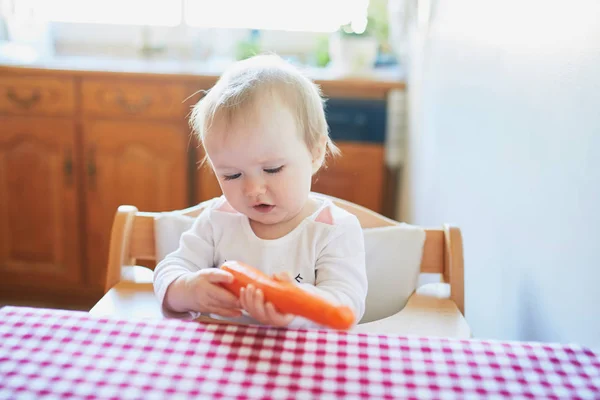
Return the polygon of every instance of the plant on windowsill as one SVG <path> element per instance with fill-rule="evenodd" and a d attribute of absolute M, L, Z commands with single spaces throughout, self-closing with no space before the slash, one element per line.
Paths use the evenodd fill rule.
<path fill-rule="evenodd" d="M 330 37 L 329 46 L 329 53 L 331 60 L 330 67 L 344 75 L 363 75 L 371 73 L 377 57 L 379 44 L 377 38 L 373 33 L 373 21 L 369 18 L 366 25 L 363 29 L 358 29 L 350 24 L 344 25 Z"/>
<path fill-rule="evenodd" d="M 260 31 L 256 29 L 252 29 L 247 39 L 240 41 L 236 44 L 236 48 L 235 53 L 236 60 L 243 60 L 259 54 L 261 53 L 260 36 Z"/>

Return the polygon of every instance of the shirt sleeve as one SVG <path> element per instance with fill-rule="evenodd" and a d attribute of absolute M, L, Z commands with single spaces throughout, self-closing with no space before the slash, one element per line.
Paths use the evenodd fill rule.
<path fill-rule="evenodd" d="M 196 318 L 201 314 L 196 312 L 178 313 L 174 312 L 165 307 L 164 302 L 166 293 L 169 286 L 178 278 L 186 273 L 199 271 L 199 270 L 213 267 L 214 250 L 213 235 L 213 229 L 210 216 L 210 210 L 202 212 L 196 219 L 190 229 L 182 234 L 179 243 L 179 247 L 158 263 L 154 271 L 154 277 L 153 282 L 154 290 L 164 315 L 169 317 L 184 318 Z"/>
<path fill-rule="evenodd" d="M 319 255 L 315 267 L 316 278 L 315 285 L 307 284 L 300 284 L 301 288 L 320 296 L 338 305 L 346 305 L 354 311 L 355 317 L 355 325 L 361 319 L 364 313 L 368 286 L 366 270 L 364 239 L 363 231 L 357 218 L 352 215 L 339 221 Z M 289 326 L 295 328 L 319 328 L 322 327 L 302 317 L 296 317 Z"/>

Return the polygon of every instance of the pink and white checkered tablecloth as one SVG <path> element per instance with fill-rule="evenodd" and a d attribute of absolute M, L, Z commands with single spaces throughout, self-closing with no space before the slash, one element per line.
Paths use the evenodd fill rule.
<path fill-rule="evenodd" d="M 570 345 L 455 340 L 358 334 L 329 331 L 301 331 L 203 324 L 173 320 L 145 320 L 127 321 L 94 317 L 84 312 L 13 307 L 0 308 L 0 399 L 43 398 L 136 398 L 143 399 L 166 398 L 265 398 L 288 399 L 341 398 L 461 399 L 480 398 L 600 399 L 600 357 L 587 349 Z"/>

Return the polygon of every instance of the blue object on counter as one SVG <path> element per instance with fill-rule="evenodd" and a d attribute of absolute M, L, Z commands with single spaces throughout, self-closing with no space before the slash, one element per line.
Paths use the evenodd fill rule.
<path fill-rule="evenodd" d="M 387 109 L 385 100 L 375 100 L 340 98 L 331 98 L 326 100 L 325 111 L 326 117 L 330 130 L 330 135 L 333 141 L 347 141 L 358 142 L 379 143 L 383 144 L 385 140 Z"/>

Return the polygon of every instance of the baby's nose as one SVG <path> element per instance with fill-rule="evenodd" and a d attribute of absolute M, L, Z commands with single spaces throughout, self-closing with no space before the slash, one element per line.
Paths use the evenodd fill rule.
<path fill-rule="evenodd" d="M 263 179 L 257 178 L 248 178 L 246 180 L 244 189 L 246 196 L 251 197 L 255 197 L 265 193 L 265 184 Z"/>

